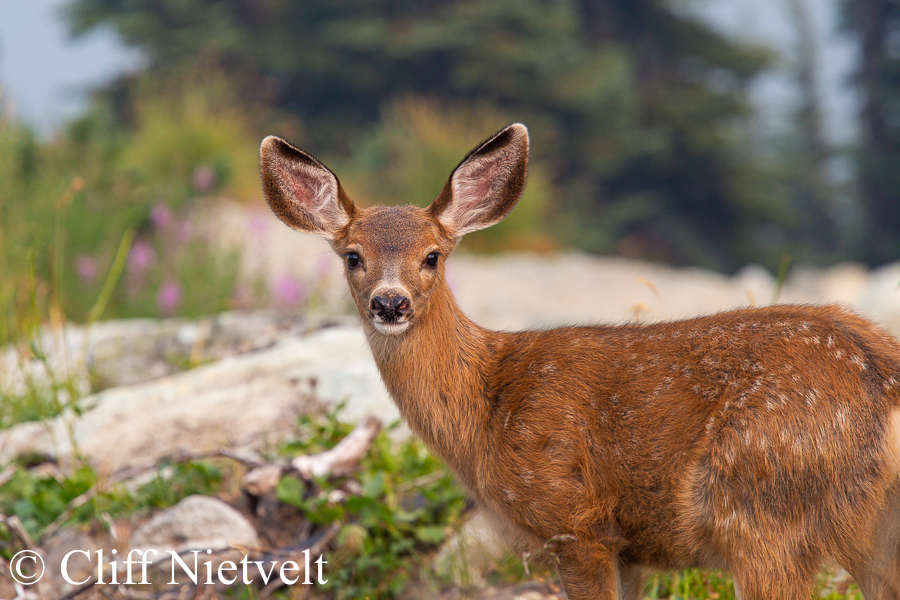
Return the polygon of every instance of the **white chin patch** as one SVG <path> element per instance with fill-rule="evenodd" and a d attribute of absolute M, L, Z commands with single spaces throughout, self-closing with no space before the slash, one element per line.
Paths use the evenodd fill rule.
<path fill-rule="evenodd" d="M 401 333 L 409 327 L 411 321 L 406 321 L 399 323 L 386 323 L 375 320 L 373 320 L 373 324 L 377 331 L 387 335 L 392 335 Z"/>

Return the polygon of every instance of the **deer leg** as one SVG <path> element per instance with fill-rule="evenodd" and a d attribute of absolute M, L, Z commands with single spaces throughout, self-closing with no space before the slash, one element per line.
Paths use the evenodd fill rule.
<path fill-rule="evenodd" d="M 900 486 L 894 485 L 889 492 L 884 508 L 873 530 L 873 537 L 865 554 L 865 559 L 853 564 L 844 565 L 856 581 L 866 600 L 892 600 L 900 598 Z"/>
<path fill-rule="evenodd" d="M 620 585 L 619 596 L 620 600 L 641 600 L 644 589 L 646 578 L 646 570 L 638 565 L 624 565 L 620 564 L 619 573 Z"/>
<path fill-rule="evenodd" d="M 557 557 L 557 568 L 562 585 L 569 600 L 619 600 L 619 563 L 617 555 L 618 548 L 612 549 L 603 542 L 578 540 L 568 544 L 555 553 Z"/>
<path fill-rule="evenodd" d="M 767 564 L 763 559 L 750 564 L 736 566 L 732 565 L 736 596 L 742 600 L 768 600 L 774 598 L 786 600 L 808 600 L 812 595 L 816 570 L 815 566 L 806 566 L 805 561 L 794 564 L 778 565 Z"/>

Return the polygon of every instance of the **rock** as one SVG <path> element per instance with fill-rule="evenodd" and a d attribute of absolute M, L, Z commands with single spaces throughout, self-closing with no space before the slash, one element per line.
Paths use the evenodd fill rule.
<path fill-rule="evenodd" d="M 164 457 L 181 451 L 200 452 L 227 447 L 262 447 L 277 441 L 293 429 L 297 417 L 310 409 L 336 410 L 343 403 L 339 418 L 355 423 L 372 414 L 388 425 L 400 418 L 382 383 L 361 330 L 357 327 L 330 327 L 299 337 L 283 339 L 264 349 L 225 358 L 214 363 L 138 385 L 110 389 L 84 398 L 80 405 L 87 408 L 78 416 L 70 411 L 41 423 L 25 423 L 0 432 L 0 462 L 25 452 L 41 452 L 65 458 L 76 448 L 99 469 L 113 472 L 128 466 L 151 466 Z"/>
<path fill-rule="evenodd" d="M 773 300 L 777 285 L 777 281 L 765 268 L 758 264 L 752 264 L 746 266 L 737 272 L 733 277 L 733 281 L 737 288 L 745 293 L 749 302 L 752 304 L 763 305 L 768 304 Z"/>
<path fill-rule="evenodd" d="M 274 492 L 285 470 L 285 466 L 278 464 L 268 464 L 256 468 L 246 473 L 242 478 L 241 488 L 253 496 L 260 497 Z"/>
<path fill-rule="evenodd" d="M 29 384 L 49 387 L 48 372 L 52 372 L 54 381 L 75 380 L 81 393 L 87 392 L 90 387 L 102 389 L 143 383 L 224 358 L 272 346 L 279 341 L 304 333 L 311 327 L 310 322 L 282 312 L 269 310 L 237 313 L 229 312 L 191 321 L 179 319 L 142 319 L 100 322 L 85 326 L 69 324 L 56 328 L 43 328 L 34 343 L 44 356 L 40 359 L 29 356 L 30 352 L 12 346 L 0 355 L 0 388 L 11 393 L 26 393 Z M 322 322 L 322 317 L 315 317 L 313 322 Z"/>
<path fill-rule="evenodd" d="M 204 496 L 195 495 L 186 498 L 174 506 L 157 514 L 148 521 L 134 530 L 131 540 L 131 548 L 139 549 L 143 551 L 156 550 L 159 556 L 165 556 L 168 551 L 182 552 L 192 550 L 217 550 L 237 548 L 244 552 L 259 548 L 259 540 L 256 530 L 240 512 L 218 499 Z"/>
<path fill-rule="evenodd" d="M 66 574 L 71 581 L 78 582 L 84 582 L 97 574 L 96 552 L 99 548 L 95 539 L 85 532 L 74 529 L 65 528 L 60 530 L 43 543 L 46 550 L 45 565 L 49 566 L 46 572 L 47 582 L 54 592 L 53 597 L 60 597 L 72 591 L 78 587 L 67 582 L 63 576 L 61 568 L 64 559 L 66 559 Z"/>
<path fill-rule="evenodd" d="M 760 267 L 751 267 L 732 278 L 709 271 L 693 268 L 676 269 L 631 259 L 594 256 L 572 252 L 548 255 L 508 254 L 484 257 L 461 254 L 452 256 L 447 263 L 448 278 L 461 307 L 477 324 L 496 329 L 516 329 L 592 323 L 620 323 L 637 320 L 652 322 L 667 319 L 696 316 L 738 307 L 769 304 L 775 280 Z M 817 298 L 809 289 L 786 285 L 780 297 L 782 302 L 821 302 L 828 299 Z"/>
<path fill-rule="evenodd" d="M 844 263 L 829 268 L 818 273 L 815 282 L 815 294 L 821 297 L 824 301 L 833 302 L 849 305 L 859 305 L 871 278 L 871 273 L 865 266 L 853 263 Z"/>
<path fill-rule="evenodd" d="M 858 302 L 859 306 L 863 313 L 880 323 L 896 336 L 900 336 L 900 262 L 881 267 L 873 272 Z"/>
<path fill-rule="evenodd" d="M 236 563 L 245 558 L 255 556 L 260 550 L 259 537 L 254 527 L 240 512 L 218 499 L 197 495 L 186 498 L 175 505 L 158 513 L 132 533 L 129 553 L 134 552 L 136 560 L 145 556 L 153 561 L 154 568 L 146 573 L 148 582 L 156 586 L 180 585 L 200 580 L 213 578 L 219 564 L 226 560 Z M 135 579 L 145 576 L 142 571 L 135 574 Z M 127 572 L 127 568 L 123 566 L 120 571 Z"/>

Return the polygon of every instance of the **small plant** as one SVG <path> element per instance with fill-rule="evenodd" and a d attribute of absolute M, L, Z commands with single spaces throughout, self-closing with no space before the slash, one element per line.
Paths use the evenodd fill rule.
<path fill-rule="evenodd" d="M 341 480 L 318 480 L 321 492 L 309 497 L 306 484 L 291 477 L 283 477 L 277 489 L 278 498 L 303 510 L 308 520 L 321 525 L 339 522 L 342 526 L 328 560 L 328 582 L 322 589 L 338 600 L 365 598 L 396 598 L 423 563 L 423 556 L 438 546 L 457 523 L 465 505 L 464 494 L 455 484 L 446 467 L 417 440 L 406 440 L 397 447 L 383 431 L 376 438 L 361 465 L 357 480 L 360 492 L 340 501 L 334 492 L 342 489 L 346 482 Z M 305 436 L 283 448 L 286 453 L 314 453 L 330 448 L 352 428 L 327 415 L 324 419 L 302 418 L 300 424 Z"/>
<path fill-rule="evenodd" d="M 85 464 L 73 469 L 66 477 L 52 474 L 37 474 L 24 468 L 15 472 L 11 478 L 0 487 L 0 512 L 17 516 L 34 539 L 39 539 L 45 529 L 65 512 L 71 502 L 92 488 L 97 483 L 97 473 Z M 78 511 L 80 517 L 84 517 L 86 508 L 82 505 Z"/>
<path fill-rule="evenodd" d="M 734 596 L 732 579 L 729 574 L 717 571 L 702 571 L 693 569 L 680 572 L 672 572 L 660 574 L 653 577 L 648 581 L 645 591 L 646 596 L 652 600 L 660 599 L 681 600 L 704 599 L 708 598 L 712 600 L 732 600 Z"/>
<path fill-rule="evenodd" d="M 87 525 L 100 521 L 104 516 L 121 517 L 140 511 L 163 508 L 176 504 L 183 499 L 194 494 L 214 494 L 224 478 L 221 469 L 210 462 L 201 460 L 160 464 L 149 481 L 132 490 L 120 485 L 108 486 L 90 465 L 81 461 L 67 473 L 28 469 L 26 461 L 0 487 L 0 513 L 17 516 L 33 539 L 40 540 L 50 531 L 65 523 L 78 523 Z M 4 549 L 4 537 L 0 531 L 0 549 Z"/>

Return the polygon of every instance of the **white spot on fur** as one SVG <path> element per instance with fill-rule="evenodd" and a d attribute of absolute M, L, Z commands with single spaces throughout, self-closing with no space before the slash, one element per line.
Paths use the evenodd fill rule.
<path fill-rule="evenodd" d="M 523 484 L 527 486 L 531 486 L 534 479 L 532 470 L 526 469 L 520 473 L 520 478 Z"/>
<path fill-rule="evenodd" d="M 818 391 L 814 389 L 811 389 L 806 391 L 804 398 L 808 406 L 811 407 L 815 406 L 820 398 L 820 395 Z"/>
<path fill-rule="evenodd" d="M 841 407 L 837 412 L 835 416 L 835 419 L 838 426 L 842 431 L 846 430 L 848 423 L 847 412 L 845 408 Z"/>

